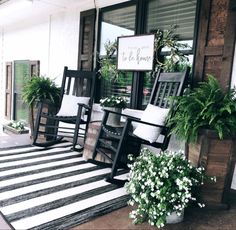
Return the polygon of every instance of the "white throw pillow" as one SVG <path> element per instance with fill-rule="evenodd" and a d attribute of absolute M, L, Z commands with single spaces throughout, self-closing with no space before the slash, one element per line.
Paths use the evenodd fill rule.
<path fill-rule="evenodd" d="M 142 110 L 138 110 L 126 108 L 126 109 L 123 110 L 122 113 L 123 114 L 133 117 L 141 119 L 144 111 Z M 141 124 L 137 122 L 133 122 L 131 123 L 132 125 L 133 130 L 137 128 L 138 124 Z M 124 115 L 124 120 L 126 120 L 126 118 Z"/>
<path fill-rule="evenodd" d="M 165 123 L 165 121 L 169 111 L 169 109 L 163 108 L 149 104 L 148 105 L 146 109 L 145 109 L 143 114 L 141 118 L 141 121 L 143 121 L 163 126 Z M 139 124 L 135 130 L 134 130 L 133 134 L 141 138 L 150 142 L 151 143 L 156 142 L 161 132 L 161 128 L 143 124 L 139 123 Z"/>
<path fill-rule="evenodd" d="M 64 94 L 60 110 L 59 111 L 57 114 L 57 116 L 77 116 L 78 108 L 78 103 L 82 103 L 88 105 L 90 98 L 91 97 L 79 97 L 72 95 L 68 95 Z M 85 109 L 83 107 L 82 114 L 82 118 L 83 118 L 85 113 Z"/>

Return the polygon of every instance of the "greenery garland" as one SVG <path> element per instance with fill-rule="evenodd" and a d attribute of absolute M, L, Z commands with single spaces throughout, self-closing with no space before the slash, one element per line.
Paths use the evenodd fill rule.
<path fill-rule="evenodd" d="M 188 56 L 184 54 L 181 50 L 189 48 L 188 44 L 178 42 L 178 35 L 174 33 L 178 26 L 171 26 L 170 29 L 164 30 L 157 29 L 155 33 L 154 47 L 155 51 L 154 68 L 153 68 L 155 73 L 158 69 L 162 69 L 166 72 L 182 71 L 186 66 L 186 65 L 190 65 L 189 62 Z M 115 54 L 117 51 L 118 46 L 117 44 L 117 40 L 113 41 L 107 41 L 104 46 L 106 53 L 105 55 L 98 58 L 98 60 L 100 67 L 98 71 L 100 74 L 100 76 L 107 80 L 112 81 L 119 81 L 124 72 L 117 70 L 115 59 Z M 170 54 L 168 57 L 164 57 L 164 60 L 160 60 L 160 52 L 164 47 L 168 48 Z"/>

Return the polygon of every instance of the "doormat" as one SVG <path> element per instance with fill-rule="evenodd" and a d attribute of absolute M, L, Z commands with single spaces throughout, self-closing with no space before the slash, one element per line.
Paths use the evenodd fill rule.
<path fill-rule="evenodd" d="M 67 142 L 56 145 L 52 148 L 43 148 L 32 146 L 4 149 L 0 149 L 0 211 L 9 225 L 16 229 L 68 229 L 90 220 L 95 217 L 105 214 L 122 207 L 126 206 L 129 197 L 123 187 L 118 187 L 105 181 L 104 178 L 108 176 L 111 170 L 110 168 L 104 168 L 85 161 L 81 153 L 75 152 L 71 150 L 71 145 Z M 117 177 L 124 180 L 128 174 L 124 171 L 120 171 Z"/>

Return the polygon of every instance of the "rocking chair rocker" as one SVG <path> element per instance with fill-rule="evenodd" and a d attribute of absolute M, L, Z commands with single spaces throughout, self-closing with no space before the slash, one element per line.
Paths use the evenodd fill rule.
<path fill-rule="evenodd" d="M 95 80 L 95 72 L 91 71 L 69 70 L 68 67 L 64 67 L 64 71 L 61 88 L 61 99 L 59 108 L 54 106 L 56 105 L 50 104 L 46 101 L 40 102 L 38 107 L 38 111 L 35 123 L 35 127 L 33 135 L 33 145 L 38 146 L 47 147 L 55 144 L 61 141 L 64 137 L 69 138 L 73 138 L 73 143 L 72 150 L 82 150 L 83 146 L 79 148 L 76 148 L 77 142 L 79 137 L 85 139 L 89 121 L 90 121 L 94 90 Z"/>
<path fill-rule="evenodd" d="M 165 119 L 168 113 L 169 109 L 172 105 L 168 99 L 170 96 L 178 96 L 182 94 L 189 74 L 189 67 L 184 72 L 172 73 L 164 73 L 158 72 L 154 83 L 148 106 L 144 111 L 128 109 L 128 113 L 125 109 L 121 115 L 126 118 L 123 127 L 111 127 L 106 124 L 109 114 L 114 112 L 106 110 L 103 119 L 98 137 L 92 157 L 91 162 L 106 166 L 112 166 L 111 174 L 106 180 L 115 184 L 122 185 L 126 182 L 123 180 L 118 180 L 114 178 L 116 176 L 118 168 L 127 168 L 127 155 L 130 153 L 138 155 L 140 150 L 141 144 L 149 145 L 154 147 L 159 148 L 163 151 L 167 149 L 170 139 L 169 128 L 165 126 Z M 102 163 L 95 160 L 98 153 L 102 154 L 111 163 Z M 133 114 L 139 114 L 139 119 L 131 114 Z M 135 146 L 132 151 L 128 150 L 131 146 Z"/>

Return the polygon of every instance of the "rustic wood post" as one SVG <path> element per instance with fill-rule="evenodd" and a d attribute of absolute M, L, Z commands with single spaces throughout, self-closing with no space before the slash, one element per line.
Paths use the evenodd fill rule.
<path fill-rule="evenodd" d="M 198 29 L 194 70 L 193 75 L 193 79 L 195 86 L 197 82 L 206 80 L 206 74 L 213 74 L 219 81 L 222 87 L 226 90 L 230 88 L 232 70 L 232 66 L 234 55 L 236 31 L 236 19 L 235 0 L 201 0 L 199 17 L 198 22 Z M 199 135 L 197 144 L 192 145 L 188 145 L 187 154 L 195 166 L 200 164 L 205 166 L 208 174 L 217 177 L 217 181 L 216 184 L 206 184 L 202 190 L 203 199 L 209 204 L 229 206 L 229 194 L 235 165 L 236 151 L 236 137 L 228 137 L 221 141 L 213 132 L 205 131 Z"/>
<path fill-rule="evenodd" d="M 206 74 L 213 74 L 219 81 L 223 88 L 228 89 L 230 86 L 232 70 L 232 65 L 234 54 L 235 41 L 236 27 L 236 11 L 232 8 L 230 4 L 231 0 L 202 0 L 200 5 L 200 13 L 198 23 L 198 30 L 196 50 L 195 61 L 195 65 L 193 77 L 194 83 L 201 81 L 206 80 Z"/>

